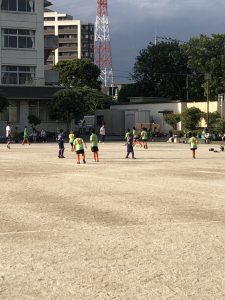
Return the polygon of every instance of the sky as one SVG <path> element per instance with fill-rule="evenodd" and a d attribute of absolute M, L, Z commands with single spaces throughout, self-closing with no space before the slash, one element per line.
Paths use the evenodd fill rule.
<path fill-rule="evenodd" d="M 176 39 L 183 41 L 187 41 L 192 37 L 201 35 L 199 34 L 225 33 L 225 0 L 108 0 L 108 8 L 112 54 L 112 58 L 114 78 L 114 83 L 119 83 L 132 82 L 130 75 L 136 58 L 141 50 L 146 48 L 150 42 L 154 42 L 155 35 L 162 37 L 166 37 Z M 95 23 L 97 4 L 97 0 L 51 0 L 53 5 L 51 9 L 56 11 L 71 14 L 75 19 L 79 19 L 85 22 Z"/>

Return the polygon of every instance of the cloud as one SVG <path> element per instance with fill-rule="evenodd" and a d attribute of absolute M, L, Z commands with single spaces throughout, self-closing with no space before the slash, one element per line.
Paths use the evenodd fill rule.
<path fill-rule="evenodd" d="M 136 57 L 141 49 L 146 48 L 149 42 L 153 41 L 156 33 L 160 36 L 165 36 L 179 39 L 180 40 L 187 40 L 192 36 L 197 36 L 202 33 L 208 34 L 215 33 L 225 33 L 225 0 L 108 0 L 108 7 L 111 37 L 113 58 L 113 62 L 115 70 L 119 70 L 128 75 L 128 70 L 132 69 Z M 67 13 L 83 21 L 95 22 L 97 4 L 97 0 L 52 0 L 53 4 L 52 9 Z"/>

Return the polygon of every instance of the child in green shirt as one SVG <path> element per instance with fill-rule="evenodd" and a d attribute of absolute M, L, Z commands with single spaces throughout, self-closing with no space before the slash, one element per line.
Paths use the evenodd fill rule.
<path fill-rule="evenodd" d="M 69 136 L 69 142 L 71 146 L 71 151 L 73 151 L 73 143 L 75 139 L 75 135 L 73 131 L 74 130 L 71 130 Z"/>
<path fill-rule="evenodd" d="M 93 153 L 93 158 L 95 162 L 99 162 L 99 158 L 98 153 L 99 149 L 98 148 L 98 138 L 96 134 L 94 129 L 92 129 L 91 132 L 90 140 L 91 144 L 91 150 Z"/>
<path fill-rule="evenodd" d="M 86 162 L 85 158 L 84 145 L 86 149 L 87 147 L 85 141 L 77 135 L 77 138 L 74 140 L 73 145 L 77 155 L 77 164 L 80 164 L 80 155 L 82 155 L 83 161 L 83 163 L 87 163 Z"/>
<path fill-rule="evenodd" d="M 198 139 L 197 141 L 196 135 L 197 134 L 193 133 L 189 140 L 190 148 L 192 151 L 192 156 L 195 160 L 196 156 L 195 158 L 195 153 L 197 149 Z"/>

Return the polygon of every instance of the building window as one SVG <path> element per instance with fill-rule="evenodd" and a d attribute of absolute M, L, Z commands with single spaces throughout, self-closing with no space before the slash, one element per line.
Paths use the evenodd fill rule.
<path fill-rule="evenodd" d="M 43 122 L 49 122 L 51 120 L 49 114 L 49 107 L 48 102 L 41 100 L 37 100 L 35 101 L 29 101 L 29 115 L 34 115 L 40 119 L 42 123 Z"/>
<path fill-rule="evenodd" d="M 44 17 L 44 21 L 55 21 L 55 17 Z"/>
<path fill-rule="evenodd" d="M 44 30 L 47 30 L 45 31 L 50 30 L 55 30 L 55 27 L 53 26 L 44 26 Z"/>
<path fill-rule="evenodd" d="M 30 49 L 34 49 L 35 45 L 35 31 L 31 30 L 17 29 L 2 29 L 2 41 L 3 47 L 8 48 L 19 48 L 24 49 L 22 48 Z"/>
<path fill-rule="evenodd" d="M 2 68 L 1 79 L 2 84 L 7 84 L 24 85 L 28 85 L 32 84 L 35 77 L 35 67 L 27 66 L 8 66 L 10 65 L 4 66 L 3 64 Z"/>
<path fill-rule="evenodd" d="M 34 6 L 35 0 L 0 0 L 1 6 L 1 10 L 12 11 L 30 12 L 34 12 L 35 11 L 35 7 Z"/>

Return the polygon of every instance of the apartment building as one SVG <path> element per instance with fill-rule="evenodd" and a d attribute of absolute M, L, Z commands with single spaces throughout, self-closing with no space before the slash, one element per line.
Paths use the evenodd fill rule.
<path fill-rule="evenodd" d="M 50 11 L 44 13 L 44 32 L 45 36 L 54 34 L 54 35 L 58 36 L 58 48 L 52 52 L 47 61 L 47 66 L 51 66 L 56 64 L 60 61 L 65 60 L 70 60 L 78 58 L 88 58 L 94 61 L 94 24 L 88 23 L 83 23 L 79 20 L 73 20 L 73 17 L 67 14 Z"/>
<path fill-rule="evenodd" d="M 54 40 L 50 37 L 45 41 L 44 36 L 43 20 L 44 8 L 51 5 L 50 1 L 42 0 L 37 1 L 33 0 L 0 0 L 0 30 L 1 34 L 0 45 L 0 90 L 7 95 L 10 105 L 4 112 L 0 113 L 0 134 L 4 129 L 6 121 L 10 121 L 19 132 L 28 123 L 27 116 L 30 114 L 36 114 L 46 126 L 48 122 L 52 122 L 48 116 L 48 111 L 47 102 L 58 88 L 45 87 L 45 74 L 44 70 L 45 50 L 45 42 L 48 48 L 54 48 Z"/>

